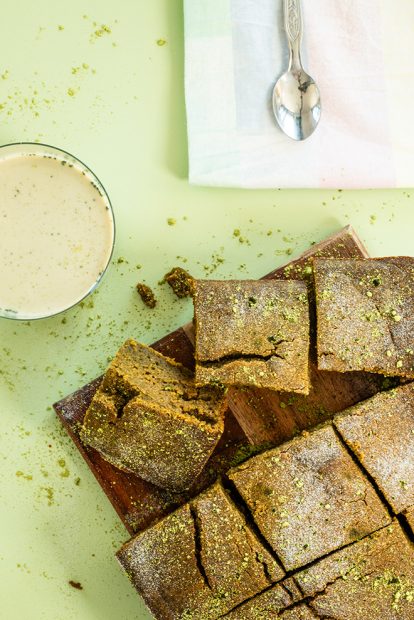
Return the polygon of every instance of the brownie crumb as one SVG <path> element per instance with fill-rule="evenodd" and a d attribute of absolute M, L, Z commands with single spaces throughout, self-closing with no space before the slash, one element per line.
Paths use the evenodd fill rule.
<path fill-rule="evenodd" d="M 156 299 L 154 294 L 151 288 L 145 284 L 139 282 L 136 286 L 137 291 L 141 298 L 144 304 L 150 308 L 154 308 L 156 305 Z"/>
<path fill-rule="evenodd" d="M 180 267 L 174 267 L 164 276 L 163 280 L 167 282 L 177 297 L 182 298 L 192 296 L 193 292 L 193 277 L 185 270 Z"/>
<path fill-rule="evenodd" d="M 75 581 L 71 580 L 68 581 L 69 585 L 75 589 L 79 590 L 83 590 L 83 587 L 80 582 Z"/>

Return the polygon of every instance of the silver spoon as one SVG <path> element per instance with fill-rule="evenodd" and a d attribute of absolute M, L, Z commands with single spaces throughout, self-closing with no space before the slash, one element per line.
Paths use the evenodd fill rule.
<path fill-rule="evenodd" d="M 283 132 L 295 140 L 304 140 L 312 134 L 318 125 L 321 114 L 321 103 L 319 90 L 315 82 L 303 69 L 301 60 L 302 22 L 300 0 L 284 0 L 284 19 L 290 54 L 288 71 L 281 76 L 274 87 L 273 96 L 273 108 L 276 119 Z"/>

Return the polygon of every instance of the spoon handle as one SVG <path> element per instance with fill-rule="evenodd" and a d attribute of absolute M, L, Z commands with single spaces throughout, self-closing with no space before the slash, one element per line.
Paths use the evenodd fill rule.
<path fill-rule="evenodd" d="M 302 37 L 302 18 L 300 0 L 284 0 L 284 11 L 285 29 L 287 36 L 289 46 L 290 56 L 289 70 L 292 69 L 300 69 L 301 67 L 300 49 Z"/>

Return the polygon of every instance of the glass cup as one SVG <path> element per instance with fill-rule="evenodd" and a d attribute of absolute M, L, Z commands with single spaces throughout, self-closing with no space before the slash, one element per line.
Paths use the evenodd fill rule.
<path fill-rule="evenodd" d="M 77 158 L 61 149 L 40 143 L 15 143 L 0 146 L 0 317 L 21 320 L 31 320 L 54 316 L 74 306 L 91 294 L 101 282 L 111 260 L 115 241 L 115 223 L 113 209 L 105 188 L 90 168 Z"/>

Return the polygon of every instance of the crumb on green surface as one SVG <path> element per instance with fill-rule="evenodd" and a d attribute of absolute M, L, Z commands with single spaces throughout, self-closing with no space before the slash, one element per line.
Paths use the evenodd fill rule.
<path fill-rule="evenodd" d="M 68 582 L 71 587 L 78 590 L 83 590 L 83 587 L 80 582 L 75 581 L 73 580 L 69 580 Z"/>
<path fill-rule="evenodd" d="M 169 217 L 171 218 L 167 218 L 167 223 L 169 226 L 173 226 L 176 225 L 176 220 L 177 219 Z"/>
<path fill-rule="evenodd" d="M 143 283 L 139 283 L 136 285 L 136 289 L 142 300 L 145 305 L 151 309 L 155 308 L 157 302 L 154 293 L 151 288 L 147 285 Z"/>
<path fill-rule="evenodd" d="M 193 277 L 185 270 L 180 267 L 174 267 L 163 277 L 163 282 L 167 282 L 172 289 L 175 295 L 180 298 L 183 298 L 191 296 L 193 292 Z"/>
<path fill-rule="evenodd" d="M 22 471 L 18 470 L 15 475 L 17 476 L 15 477 L 19 477 L 24 479 L 30 481 L 34 478 L 33 477 L 31 474 L 26 474 Z"/>
<path fill-rule="evenodd" d="M 167 41 L 165 39 L 161 38 L 159 38 L 156 42 L 158 46 L 160 46 L 161 47 L 166 45 L 167 43 Z"/>
<path fill-rule="evenodd" d="M 104 35 L 108 35 L 112 33 L 112 31 L 110 27 L 107 25 L 103 24 L 93 32 L 93 36 L 97 38 L 100 38 L 104 36 Z"/>

